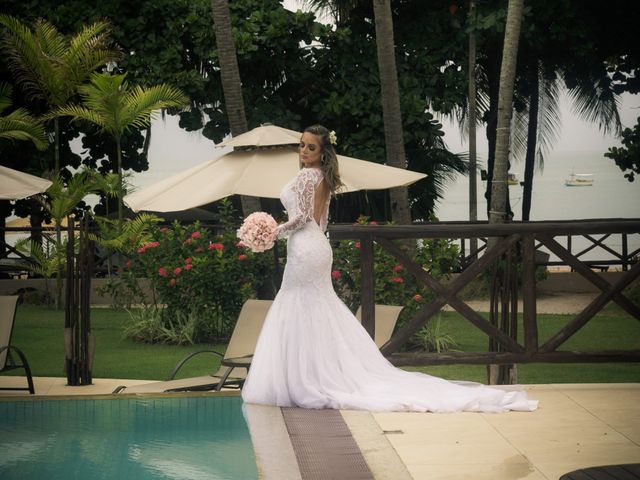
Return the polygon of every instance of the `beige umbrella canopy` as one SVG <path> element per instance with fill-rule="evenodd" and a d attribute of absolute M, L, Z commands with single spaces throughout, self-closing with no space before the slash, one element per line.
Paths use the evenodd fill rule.
<path fill-rule="evenodd" d="M 135 211 L 155 211 L 159 212 L 184 210 L 213 202 L 230 195 L 236 194 L 270 198 L 278 198 L 283 188 L 296 174 L 299 169 L 298 152 L 291 148 L 275 148 L 266 150 L 235 151 L 216 159 L 205 162 L 190 169 L 126 196 L 125 203 Z M 338 155 L 341 178 L 345 185 L 341 193 L 362 190 L 382 189 L 409 185 L 425 177 L 424 174 Z"/>
<path fill-rule="evenodd" d="M 129 195 L 124 198 L 125 203 L 135 211 L 179 211 L 207 204 L 233 194 L 272 198 L 278 198 L 283 188 L 296 174 L 300 167 L 297 148 L 290 146 L 298 144 L 301 133 L 272 125 L 264 125 L 217 145 L 228 147 L 256 147 L 237 150 L 194 167 Z M 340 193 L 405 186 L 424 178 L 425 174 L 420 173 L 338 155 L 339 171 L 345 187 Z"/>
<path fill-rule="evenodd" d="M 0 165 L 0 200 L 16 200 L 21 199 L 43 192 L 51 186 L 52 182 L 48 180 L 6 167 Z"/>

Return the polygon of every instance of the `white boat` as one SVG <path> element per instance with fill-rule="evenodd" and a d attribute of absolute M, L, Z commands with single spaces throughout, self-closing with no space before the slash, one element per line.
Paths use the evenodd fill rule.
<path fill-rule="evenodd" d="M 594 182 L 594 174 L 580 174 L 572 173 L 565 181 L 565 186 L 592 186 Z"/>

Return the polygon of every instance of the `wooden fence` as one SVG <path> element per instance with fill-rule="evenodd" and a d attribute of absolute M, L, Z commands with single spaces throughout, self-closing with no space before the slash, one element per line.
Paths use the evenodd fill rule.
<path fill-rule="evenodd" d="M 640 350 L 578 351 L 558 350 L 561 346 L 592 319 L 611 300 L 636 319 L 640 320 L 640 307 L 625 297 L 622 291 L 640 276 L 640 262 L 629 264 L 627 270 L 612 284 L 594 272 L 590 266 L 556 240 L 556 237 L 587 235 L 640 234 L 640 219 L 627 220 L 613 220 L 534 222 L 491 225 L 484 223 L 442 223 L 402 226 L 334 225 L 329 228 L 331 240 L 358 240 L 361 245 L 362 306 L 363 324 L 373 337 L 375 323 L 373 251 L 374 242 L 390 253 L 413 275 L 436 294 L 436 298 L 423 306 L 381 349 L 395 365 L 474 364 L 504 364 L 542 362 L 550 363 L 591 362 L 640 362 Z M 536 308 L 536 249 L 542 245 L 598 288 L 600 292 L 587 307 L 543 343 L 539 341 Z M 394 353 L 429 321 L 447 303 L 488 336 L 493 344 L 497 346 L 496 351 L 422 354 Z M 442 284 L 409 257 L 397 239 L 445 238 L 450 239 L 493 238 L 492 246 L 470 262 L 454 280 L 447 284 Z M 500 317 L 514 326 L 517 322 L 517 294 L 522 295 L 524 342 L 519 344 L 514 328 L 508 333 L 495 318 L 486 319 L 457 296 L 468 283 L 498 262 L 508 266 L 507 282 L 515 288 L 515 302 L 513 296 L 509 299 L 491 298 L 491 317 Z M 513 272 L 520 270 L 522 277 L 520 288 Z"/>

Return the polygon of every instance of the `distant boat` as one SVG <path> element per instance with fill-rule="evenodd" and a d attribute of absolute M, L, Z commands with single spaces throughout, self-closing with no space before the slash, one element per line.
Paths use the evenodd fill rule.
<path fill-rule="evenodd" d="M 579 186 L 592 186 L 594 182 L 594 174 L 578 174 L 572 173 L 565 181 L 565 186 L 572 186 L 570 187 Z"/>

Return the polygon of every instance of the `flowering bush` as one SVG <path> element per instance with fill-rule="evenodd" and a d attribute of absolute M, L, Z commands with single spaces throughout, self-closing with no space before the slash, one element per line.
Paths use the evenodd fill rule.
<path fill-rule="evenodd" d="M 417 282 L 413 275 L 389 253 L 376 245 L 374 249 L 374 283 L 376 303 L 406 306 L 398 322 L 399 327 L 407 320 L 428 300 L 434 298 L 434 294 L 421 283 Z M 334 250 L 334 262 L 332 276 L 335 291 L 353 312 L 360 304 L 361 295 L 360 262 L 360 242 L 344 240 L 338 243 Z M 414 262 L 422 266 L 435 279 L 455 270 L 459 264 L 459 247 L 447 239 L 425 239 L 417 241 L 412 256 Z M 360 217 L 358 224 L 378 224 L 364 217 Z"/>
<path fill-rule="evenodd" d="M 222 234 L 215 234 L 197 224 L 182 226 L 176 221 L 170 228 L 166 227 L 154 230 L 152 241 L 139 246 L 125 273 L 133 281 L 137 278 L 145 277 L 149 279 L 156 297 L 155 301 L 166 306 L 162 311 L 162 318 L 166 325 L 173 324 L 177 318 L 197 318 L 197 323 L 192 336 L 194 341 L 213 341 L 230 336 L 238 314 L 245 300 L 255 295 L 256 290 L 264 280 L 269 278 L 273 260 L 270 255 L 256 254 L 237 242 L 235 218 L 230 203 L 223 203 L 221 214 L 224 230 Z"/>

